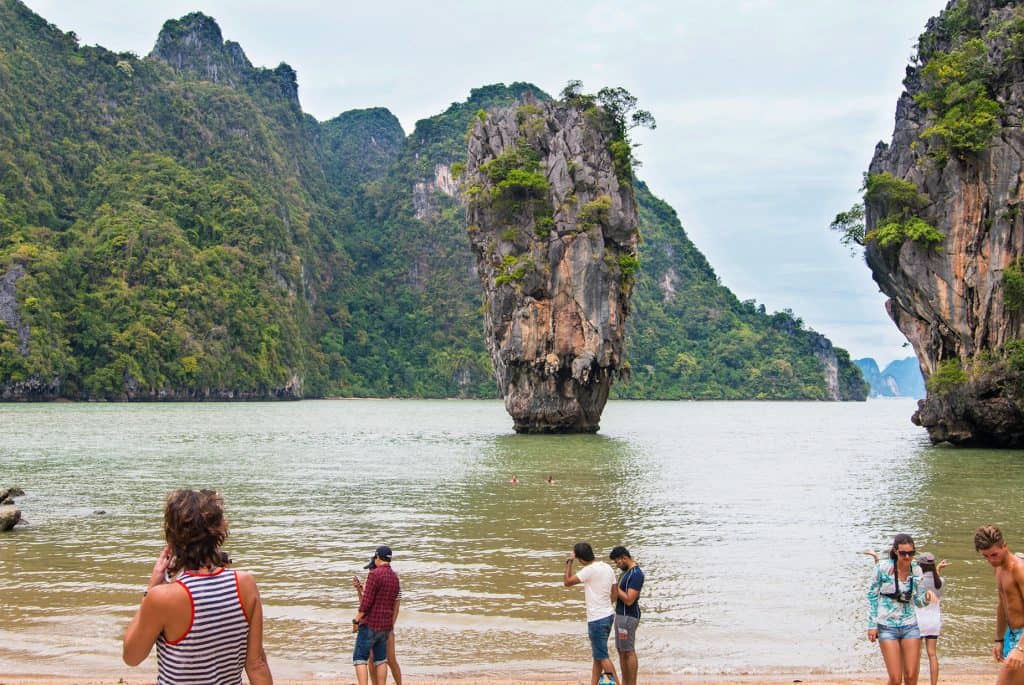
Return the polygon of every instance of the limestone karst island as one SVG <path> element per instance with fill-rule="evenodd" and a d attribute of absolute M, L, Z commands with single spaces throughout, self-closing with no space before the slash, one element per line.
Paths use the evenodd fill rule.
<path fill-rule="evenodd" d="M 898 681 L 979 685 L 1012 680 L 1024 647 L 1011 645 L 1024 610 L 1004 601 L 1021 581 L 1024 529 L 1018 507 L 1024 476 L 1024 0 L 570 3 L 204 1 L 165 17 L 167 4 L 116 0 L 0 0 L 0 685 L 140 685 L 157 682 L 348 683 L 464 684 L 859 685 Z"/>
<path fill-rule="evenodd" d="M 240 44 L 225 40 L 213 18 L 197 13 L 167 22 L 146 58 L 82 45 L 15 0 L 2 0 L 0 12 L 4 57 L 0 64 L 0 164 L 0 397 L 9 400 L 176 400 L 344 397 L 509 398 L 510 407 L 531 405 L 562 427 L 567 404 L 580 403 L 580 428 L 594 429 L 605 398 L 861 400 L 868 392 L 849 356 L 788 311 L 772 312 L 732 295 L 688 238 L 675 213 L 621 162 L 613 171 L 607 134 L 586 134 L 585 105 L 572 108 L 527 83 L 483 86 L 406 134 L 386 108 L 355 110 L 320 123 L 301 111 L 293 69 L 253 67 Z M 526 199 L 533 209 L 504 214 L 481 204 L 475 181 L 452 170 L 474 170 L 518 143 L 512 125 L 537 132 L 536 172 L 549 187 Z M 522 314 L 514 329 L 560 321 L 554 330 L 523 339 L 492 336 Z M 573 149 L 549 150 L 564 128 Z M 490 255 L 482 241 L 485 234 L 496 238 Z M 503 130 L 511 139 L 487 140 Z"/>
<path fill-rule="evenodd" d="M 928 392 L 912 419 L 936 442 L 1013 447 L 1024 447 L 1024 235 L 1022 171 L 1024 158 L 1020 84 L 1024 79 L 1024 18 L 1019 3 L 996 0 L 951 1 L 944 12 L 929 21 L 904 80 L 905 90 L 897 102 L 895 129 L 891 143 L 879 142 L 864 179 L 863 203 L 838 216 L 832 227 L 843 232 L 845 241 L 863 244 L 872 277 L 888 297 L 887 312 L 912 345 L 926 379 Z"/>

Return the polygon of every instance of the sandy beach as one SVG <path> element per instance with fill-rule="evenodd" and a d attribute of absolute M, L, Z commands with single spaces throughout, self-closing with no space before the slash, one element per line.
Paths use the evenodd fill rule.
<path fill-rule="evenodd" d="M 856 675 L 800 674 L 761 676 L 683 676 L 657 675 L 648 677 L 641 674 L 641 683 L 663 685 L 791 685 L 795 683 L 811 683 L 817 685 L 878 685 L 887 681 L 883 671 L 873 674 Z M 561 677 L 548 679 L 539 677 L 528 680 L 510 680 L 502 678 L 472 679 L 455 677 L 442 679 L 432 678 L 404 678 L 403 682 L 413 685 L 520 685 L 587 685 L 589 681 L 581 673 L 580 677 L 568 679 Z M 153 685 L 154 679 L 101 679 L 65 677 L 29 676 L 0 676 L 0 685 Z M 941 682 L 963 685 L 991 685 L 995 682 L 998 670 L 994 664 L 990 669 L 965 671 L 946 669 L 941 672 Z M 351 685 L 356 682 L 354 676 L 350 678 L 306 680 L 276 680 L 277 685 Z M 925 684 L 929 681 L 926 668 L 921 674 L 920 683 Z"/>

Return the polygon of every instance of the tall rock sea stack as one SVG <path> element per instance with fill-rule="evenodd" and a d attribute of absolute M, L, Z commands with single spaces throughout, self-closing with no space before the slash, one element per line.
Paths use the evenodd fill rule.
<path fill-rule="evenodd" d="M 529 83 L 483 85 L 406 133 L 392 113 L 382 107 L 350 111 L 322 123 L 300 109 L 295 72 L 285 63 L 269 69 L 253 64 L 211 17 L 196 13 L 166 22 L 147 58 L 84 45 L 16 0 L 0 0 L 0 400 L 210 400 L 318 397 L 496 397 L 493 368 L 479 320 L 482 301 L 458 175 L 467 158 L 466 132 L 479 111 L 514 106 L 527 92 L 540 101 L 551 98 Z M 720 282 L 713 268 L 689 239 L 675 211 L 640 180 L 633 180 L 644 241 L 627 333 L 633 380 L 612 389 L 621 398 L 642 399 L 836 399 L 863 399 L 859 372 L 844 353 L 810 330 L 791 312 L 768 312 L 752 300 L 742 302 Z M 586 222 L 599 221 L 605 209 L 591 204 Z M 629 160 L 622 142 L 617 159 Z"/>
<path fill-rule="evenodd" d="M 898 101 L 892 144 L 878 144 L 865 183 L 865 255 L 877 284 L 891 298 L 886 305 L 891 317 L 912 344 L 928 383 L 928 393 L 912 420 L 927 428 L 932 441 L 1019 447 L 1024 445 L 1024 215 L 1024 135 L 1024 3 L 1001 0 L 956 0 L 928 24 L 919 41 L 917 57 L 907 71 L 906 90 Z"/>
<path fill-rule="evenodd" d="M 623 344 L 630 297 L 637 268 L 638 219 L 628 155 L 613 157 L 616 141 L 628 146 L 609 122 L 611 115 L 590 102 L 543 102 L 527 97 L 520 106 L 480 115 L 470 134 L 465 186 L 468 198 L 467 223 L 484 292 L 485 333 L 500 389 L 518 432 L 596 432 L 614 377 L 623 370 Z"/>

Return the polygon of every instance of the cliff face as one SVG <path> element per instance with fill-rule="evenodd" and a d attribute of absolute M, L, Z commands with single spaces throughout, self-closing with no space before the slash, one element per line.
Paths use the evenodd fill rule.
<path fill-rule="evenodd" d="M 0 399 L 258 399 L 332 396 L 496 397 L 494 376 L 480 321 L 482 298 L 457 170 L 466 159 L 466 131 L 479 111 L 511 106 L 526 94 L 549 99 L 531 83 L 497 84 L 473 89 L 468 98 L 418 123 L 407 137 L 393 114 L 380 108 L 351 111 L 321 124 L 300 111 L 292 70 L 255 67 L 210 18 L 196 13 L 167 23 L 147 58 L 81 45 L 16 0 L 0 2 Z M 626 334 L 633 382 L 615 384 L 614 396 L 639 399 L 834 399 L 837 361 L 840 399 L 864 399 L 859 376 L 842 349 L 830 354 L 792 312 L 770 312 L 729 292 L 688 237 L 675 211 L 638 180 L 633 180 L 644 238 L 639 266 L 629 258 L 607 267 L 633 269 L 636 280 Z M 605 207 L 591 188 L 574 198 L 586 224 L 604 222 Z M 557 207 L 551 206 L 549 230 L 554 231 Z M 594 343 L 595 360 L 610 356 Z M 501 275 L 511 284 L 519 267 Z M 569 176 L 582 171 L 565 162 Z M 585 289 L 587 301 L 603 299 Z M 587 228 L 574 241 L 590 240 Z"/>
<path fill-rule="evenodd" d="M 240 45 L 233 41 L 224 41 L 219 27 L 213 18 L 198 12 L 194 12 L 179 19 L 166 21 L 159 35 L 151 55 L 167 63 L 178 75 L 191 80 L 206 81 L 238 88 L 247 87 L 254 92 L 262 91 L 269 96 L 283 96 L 299 109 L 297 74 L 289 65 L 282 63 L 274 70 L 255 68 L 248 59 Z"/>
<path fill-rule="evenodd" d="M 519 432 L 595 432 L 614 377 L 622 367 L 623 342 L 636 261 L 638 215 L 631 183 L 618 178 L 609 147 L 611 135 L 601 130 L 582 109 L 572 105 L 526 99 L 521 107 L 503 109 L 481 118 L 470 133 L 467 167 L 468 204 L 467 223 L 484 292 L 485 336 L 505 404 Z"/>
<path fill-rule="evenodd" d="M 1020 304 L 1008 300 L 1007 278 L 1020 268 L 1017 261 L 1024 252 L 1024 215 L 1020 211 L 1024 193 L 1024 135 L 1021 128 L 1024 100 L 1024 10 L 1019 3 L 993 0 L 952 1 L 940 16 L 931 20 L 920 40 L 918 62 L 907 69 L 906 91 L 898 100 L 892 144 L 879 143 L 870 166 L 865 201 L 867 237 L 866 258 L 876 283 L 889 298 L 887 312 L 912 344 L 930 388 L 912 420 L 928 429 L 932 441 L 1019 446 L 1024 443 L 1024 397 L 1021 393 L 1020 365 L 1011 352 L 1024 330 Z M 887 229 L 906 227 L 907 239 L 890 241 L 880 238 Z M 888 182 L 887 174 L 896 179 L 881 191 L 871 191 Z M 942 234 L 931 239 L 925 223 Z M 899 180 L 911 182 L 912 186 L 898 186 Z"/>

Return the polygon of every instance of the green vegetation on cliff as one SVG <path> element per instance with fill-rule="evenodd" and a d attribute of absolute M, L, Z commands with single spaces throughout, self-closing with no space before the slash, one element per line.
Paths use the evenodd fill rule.
<path fill-rule="evenodd" d="M 928 197 L 919 191 L 913 182 L 898 178 L 887 172 L 865 174 L 862 188 L 864 202 L 855 204 L 849 211 L 838 214 L 830 225 L 831 229 L 841 234 L 840 241 L 845 245 L 863 245 L 873 241 L 883 248 L 897 248 L 908 240 L 928 248 L 939 249 L 945 240 L 945 236 L 932 225 L 917 215 L 928 203 Z M 865 204 L 876 207 L 881 215 L 872 230 L 867 231 L 865 225 Z"/>
<path fill-rule="evenodd" d="M 74 35 L 61 32 L 14 0 L 0 0 L 0 396 L 94 398 L 251 398 L 343 395 L 354 396 L 495 397 L 496 389 L 482 335 L 481 298 L 457 191 L 456 164 L 465 158 L 465 133 L 474 116 L 497 106 L 516 106 L 524 93 L 548 97 L 530 84 L 482 87 L 405 136 L 393 114 L 383 109 L 358 110 L 320 124 L 300 111 L 293 71 L 286 65 L 264 70 L 250 65 L 239 45 L 223 41 L 214 21 L 197 13 L 169 23 L 149 58 L 78 45 Z M 619 265 L 637 279 L 626 355 L 633 361 L 633 382 L 616 386 L 623 397 L 824 398 L 820 336 L 802 329 L 797 318 L 736 301 L 686 237 L 672 210 L 637 182 L 645 242 L 639 262 Z M 837 350 L 844 397 L 864 398 L 853 365 Z M 541 179 L 506 175 L 513 197 Z M 4 305 L 5 282 L 12 282 L 15 306 Z M 602 207 L 595 205 L 587 216 L 598 222 Z M 512 279 L 527 265 L 515 264 L 507 272 Z"/>
<path fill-rule="evenodd" d="M 59 32 L 15 1 L 0 1 L 0 171 L 0 275 L 18 266 L 26 274 L 16 281 L 20 318 L 30 331 L 27 355 L 10 355 L 11 330 L 1 333 L 3 384 L 59 380 L 59 394 L 72 397 L 267 396 L 287 394 L 294 378 L 317 379 L 307 342 L 313 323 L 301 281 L 316 273 L 301 274 L 301 264 L 314 265 L 311 239 L 317 219 L 313 195 L 321 188 L 303 174 L 316 166 L 309 146 L 302 144 L 303 119 L 291 100 L 250 93 L 206 82 L 177 79 L 165 63 L 78 45 L 73 36 Z"/>
<path fill-rule="evenodd" d="M 942 164 L 952 155 L 964 161 L 984 152 L 1003 125 L 1004 108 L 996 94 L 1002 84 L 1020 80 L 1024 63 L 1024 7 L 1012 2 L 985 0 L 958 0 L 929 23 L 927 30 L 919 38 L 915 67 L 908 77 L 907 85 L 914 87 L 914 102 L 928 113 L 929 118 L 920 134 L 921 141 L 927 143 L 927 154 Z"/>
<path fill-rule="evenodd" d="M 825 337 L 804 328 L 801 320 L 788 311 L 769 313 L 752 300 L 740 302 L 730 290 L 720 284 L 714 270 L 687 237 L 673 208 L 652 194 L 645 183 L 635 183 L 644 240 L 640 269 L 633 295 L 633 312 L 627 324 L 627 357 L 631 366 L 631 382 L 617 384 L 612 390 L 617 397 L 641 399 L 827 399 L 827 389 L 819 355 L 832 349 Z M 844 350 L 835 350 L 839 361 L 839 390 L 841 397 L 862 399 L 868 394 L 862 376 Z"/>

